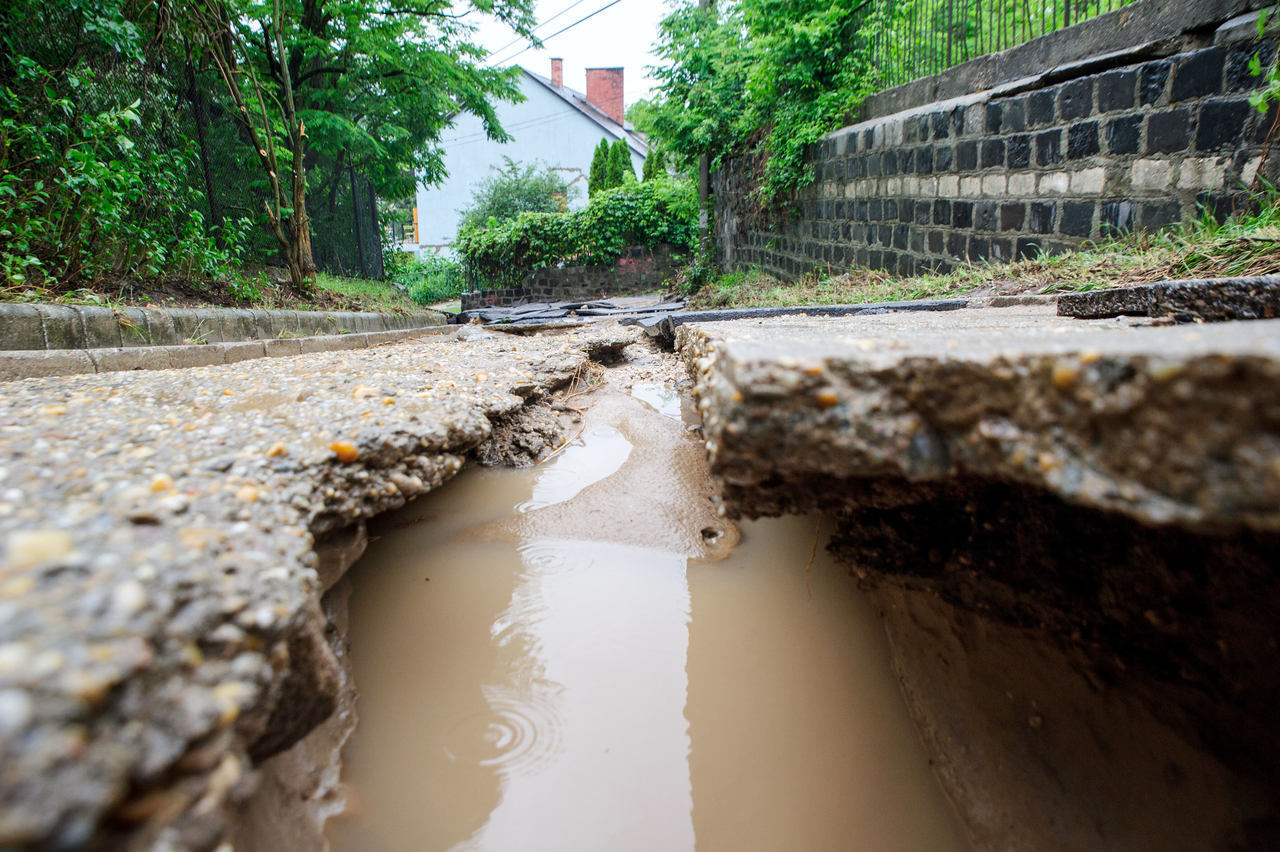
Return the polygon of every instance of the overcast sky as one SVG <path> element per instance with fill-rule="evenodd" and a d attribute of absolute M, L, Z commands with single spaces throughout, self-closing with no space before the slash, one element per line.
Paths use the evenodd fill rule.
<path fill-rule="evenodd" d="M 627 106 L 649 95 L 653 83 L 645 72 L 645 67 L 656 63 L 650 51 L 657 34 L 658 23 L 669 11 L 664 0 L 621 0 L 588 20 L 549 40 L 548 36 L 607 5 L 612 0 L 535 0 L 536 15 L 541 27 L 535 32 L 544 42 L 544 48 L 514 55 L 528 44 L 523 41 L 504 47 L 516 40 L 511 31 L 487 18 L 477 28 L 477 42 L 493 52 L 498 65 L 520 65 L 540 75 L 550 76 L 550 58 L 557 57 L 564 59 L 564 84 L 571 88 L 585 92 L 585 67 L 621 67 L 625 68 L 624 101 Z"/>

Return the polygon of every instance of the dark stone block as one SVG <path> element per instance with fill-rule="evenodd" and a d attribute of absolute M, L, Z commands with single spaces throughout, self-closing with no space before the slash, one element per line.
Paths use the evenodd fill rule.
<path fill-rule="evenodd" d="M 944 172 L 951 171 L 954 165 L 954 149 L 949 146 L 941 146 L 933 149 L 933 165 L 936 172 Z"/>
<path fill-rule="evenodd" d="M 878 250 L 873 250 L 868 253 L 866 264 L 867 268 L 878 269 L 883 268 L 882 258 L 884 254 Z"/>
<path fill-rule="evenodd" d="M 898 174 L 899 170 L 898 156 L 896 151 L 885 151 L 882 155 L 882 171 L 885 176 L 892 176 Z"/>
<path fill-rule="evenodd" d="M 949 137 L 949 123 L 946 115 L 941 112 L 937 112 L 930 115 L 932 139 L 945 139 Z"/>
<path fill-rule="evenodd" d="M 964 129 L 965 107 L 960 106 L 952 109 L 949 116 L 953 135 L 958 137 L 963 134 Z"/>
<path fill-rule="evenodd" d="M 1095 120 L 1074 124 L 1068 130 L 1068 146 L 1067 155 L 1069 159 L 1080 159 L 1100 153 L 1099 136 L 1099 122 Z"/>
<path fill-rule="evenodd" d="M 1190 140 L 1190 115 L 1188 109 L 1177 109 L 1151 114 L 1148 119 L 1146 153 L 1164 153 L 1181 152 L 1188 148 Z"/>
<path fill-rule="evenodd" d="M 1174 70 L 1169 102 L 1174 103 L 1193 98 L 1202 97 L 1221 93 L 1224 73 L 1225 51 L 1218 46 L 1194 52 L 1179 60 Z"/>
<path fill-rule="evenodd" d="M 981 164 L 983 168 L 1004 166 L 1006 148 L 1004 140 L 998 139 L 988 139 L 981 142 Z"/>
<path fill-rule="evenodd" d="M 990 240 L 982 237 L 972 236 L 969 241 L 967 255 L 968 259 L 975 262 L 987 260 L 990 256 Z"/>
<path fill-rule="evenodd" d="M 1228 91 L 1239 91 L 1257 88 L 1263 81 L 1249 72 L 1250 59 L 1256 54 L 1263 69 L 1267 68 L 1274 57 L 1275 45 L 1269 41 L 1259 44 L 1244 44 L 1233 47 L 1226 57 L 1226 87 Z"/>
<path fill-rule="evenodd" d="M 1027 105 L 1027 98 L 1023 97 L 1006 100 L 1001 103 L 1002 117 L 1002 123 L 1001 132 L 1006 133 L 1020 132 L 1026 129 L 1027 123 L 1026 115 Z"/>
<path fill-rule="evenodd" d="M 934 170 L 934 153 L 932 147 L 927 145 L 915 148 L 915 164 L 917 173 L 922 174 L 932 174 Z"/>
<path fill-rule="evenodd" d="M 1057 92 L 1054 88 L 1033 93 L 1029 96 L 1027 114 L 1028 125 L 1033 127 L 1046 125 L 1054 122 L 1055 110 L 1055 103 Z"/>
<path fill-rule="evenodd" d="M 871 199 L 869 202 L 869 215 L 870 221 L 878 222 L 883 220 L 884 216 L 882 199 Z"/>
<path fill-rule="evenodd" d="M 899 215 L 898 220 L 903 223 L 909 223 L 913 221 L 915 213 L 915 202 L 909 198 L 902 198 L 897 200 Z"/>
<path fill-rule="evenodd" d="M 996 237 L 991 239 L 990 244 L 990 255 L 992 259 L 1004 262 L 1013 261 L 1013 241 L 1009 239 Z"/>
<path fill-rule="evenodd" d="M 854 219 L 858 222 L 865 223 L 869 221 L 868 214 L 868 202 L 864 201 L 858 201 L 855 206 Z"/>
<path fill-rule="evenodd" d="M 872 178 L 881 176 L 881 156 L 878 152 L 869 156 L 866 161 L 867 176 Z"/>
<path fill-rule="evenodd" d="M 1238 203 L 1242 197 L 1234 194 L 1227 194 L 1207 192 L 1202 192 L 1197 195 L 1197 214 L 1203 216 L 1207 216 L 1219 223 L 1223 223 L 1237 212 Z"/>
<path fill-rule="evenodd" d="M 1036 135 L 1036 158 L 1037 164 L 1042 166 L 1054 164 L 1062 161 L 1061 142 L 1062 130 L 1057 129 L 1043 132 Z"/>
<path fill-rule="evenodd" d="M 951 224 L 951 215 L 952 209 L 950 200 L 938 200 L 933 202 L 932 217 L 934 224 L 943 225 L 947 225 Z"/>
<path fill-rule="evenodd" d="M 929 231 L 927 239 L 928 251 L 933 254 L 942 254 L 945 239 L 943 231 Z"/>
<path fill-rule="evenodd" d="M 1015 256 L 1016 260 L 1028 260 L 1035 259 L 1041 256 L 1043 240 L 1027 238 L 1019 238 L 1016 243 Z"/>
<path fill-rule="evenodd" d="M 1023 203 L 1005 203 L 1000 205 L 1000 230 L 1022 230 L 1025 221 L 1026 207 Z"/>
<path fill-rule="evenodd" d="M 1143 229 L 1153 230 L 1181 221 L 1181 210 L 1179 202 L 1175 201 L 1159 202 L 1143 203 L 1141 209 L 1141 220 Z"/>
<path fill-rule="evenodd" d="M 1205 102 L 1202 107 L 1196 135 L 1196 150 L 1201 152 L 1216 150 L 1225 146 L 1238 144 L 1243 132 L 1245 121 L 1252 108 L 1246 100 L 1231 101 L 1211 100 Z"/>
<path fill-rule="evenodd" d="M 894 228 L 893 235 L 893 247 L 900 250 L 906 250 L 909 231 L 908 225 L 899 225 Z"/>
<path fill-rule="evenodd" d="M 973 225 L 974 215 L 974 206 L 973 202 L 957 201 L 953 203 L 952 209 L 953 227 L 960 228 L 971 228 Z"/>
<path fill-rule="evenodd" d="M 903 126 L 904 142 L 909 143 L 914 143 L 918 141 L 919 137 L 919 130 L 918 123 L 911 121 L 906 121 Z"/>
<path fill-rule="evenodd" d="M 1132 154 L 1137 153 L 1141 129 L 1142 115 L 1131 115 L 1115 119 L 1107 123 L 1105 133 L 1108 144 L 1108 151 L 1113 154 Z"/>
<path fill-rule="evenodd" d="M 1068 121 L 1085 117 L 1091 114 L 1093 110 L 1093 82 L 1091 77 L 1066 83 L 1061 87 L 1058 98 L 1058 107 L 1061 120 Z"/>
<path fill-rule="evenodd" d="M 1047 203 L 1035 202 L 1030 205 L 1029 230 L 1034 233 L 1041 234 L 1051 233 L 1054 229 L 1054 221 L 1057 203 Z"/>
<path fill-rule="evenodd" d="M 974 213 L 975 227 L 978 230 L 993 231 L 997 230 L 998 225 L 997 206 L 996 202 L 980 202 L 976 204 Z"/>
<path fill-rule="evenodd" d="M 922 116 L 916 122 L 918 128 L 917 137 L 919 141 L 927 141 L 929 138 L 929 120 L 928 116 Z"/>
<path fill-rule="evenodd" d="M 1060 233 L 1071 236 L 1084 237 L 1090 236 L 1092 231 L 1094 210 L 1095 205 L 1091 202 L 1064 202 L 1062 216 L 1059 228 Z"/>
<path fill-rule="evenodd" d="M 1026 134 L 1019 134 L 1007 138 L 1007 166 L 1012 169 L 1030 167 L 1030 136 Z"/>
<path fill-rule="evenodd" d="M 915 164 L 915 149 L 907 148 L 899 151 L 898 160 L 899 170 L 904 174 L 909 174 L 916 171 Z"/>
<path fill-rule="evenodd" d="M 931 223 L 932 211 L 932 204 L 926 201 L 917 201 L 915 204 L 915 210 L 914 223 L 922 225 L 927 225 Z"/>
<path fill-rule="evenodd" d="M 1139 99 L 1142 105 L 1147 106 L 1156 104 L 1163 96 L 1170 73 L 1171 63 L 1167 61 L 1148 62 L 1140 67 L 1139 92 Z"/>
<path fill-rule="evenodd" d="M 1254 120 L 1253 141 L 1258 144 L 1264 144 L 1272 127 L 1277 125 L 1277 118 L 1280 111 L 1280 107 L 1272 105 L 1265 114 L 1254 115 Z"/>
<path fill-rule="evenodd" d="M 873 129 L 868 129 L 863 132 L 863 146 L 864 150 L 868 150 L 872 147 L 874 139 L 874 133 Z"/>
<path fill-rule="evenodd" d="M 964 257 L 966 253 L 967 238 L 964 233 L 953 232 L 947 235 L 947 252 L 952 258 L 960 259 Z"/>
<path fill-rule="evenodd" d="M 985 131 L 989 134 L 1000 134 L 1003 120 L 1003 110 L 1002 105 L 993 103 L 988 103 L 986 107 L 985 122 Z"/>
<path fill-rule="evenodd" d="M 1134 70 L 1112 72 L 1100 75 L 1097 79 L 1097 86 L 1098 108 L 1101 113 L 1133 108 L 1135 101 L 1135 93 L 1138 73 Z"/>
<path fill-rule="evenodd" d="M 913 229 L 909 238 L 909 250 L 914 253 L 919 254 L 924 253 L 924 246 L 925 232 L 918 229 Z"/>
<path fill-rule="evenodd" d="M 965 171 L 977 169 L 978 157 L 978 150 L 977 141 L 963 141 L 957 146 L 956 153 L 956 163 L 958 171 Z"/>

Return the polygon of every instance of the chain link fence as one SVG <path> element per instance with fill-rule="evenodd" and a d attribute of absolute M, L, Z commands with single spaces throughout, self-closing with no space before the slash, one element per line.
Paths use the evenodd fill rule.
<path fill-rule="evenodd" d="M 854 10 L 862 29 L 870 35 L 873 63 L 879 77 L 879 88 L 885 89 L 939 73 L 950 67 L 987 54 L 998 52 L 1130 4 L 1136 0 L 865 0 Z"/>
<path fill-rule="evenodd" d="M 314 154 L 307 164 L 307 209 L 311 224 L 313 259 L 318 269 L 337 275 L 380 279 L 384 276 L 383 245 L 376 194 L 370 181 L 352 165 Z M 199 176 L 206 199 L 209 223 L 215 225 L 245 217 L 259 223 L 264 217 L 269 188 L 253 150 L 239 123 L 208 91 L 212 82 L 188 67 L 181 105 L 190 129 L 187 135 L 197 143 Z M 277 242 L 263 227 L 256 228 L 251 236 L 250 259 L 264 263 L 282 263 Z"/>

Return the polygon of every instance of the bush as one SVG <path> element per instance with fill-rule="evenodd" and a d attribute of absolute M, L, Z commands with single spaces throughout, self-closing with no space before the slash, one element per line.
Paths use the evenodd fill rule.
<path fill-rule="evenodd" d="M 563 176 L 540 163 L 523 164 L 504 156 L 505 166 L 490 168 L 494 173 L 475 185 L 471 206 L 462 210 L 459 229 L 488 227 L 490 220 L 500 222 L 513 219 L 522 212 L 564 212 L 577 193 L 577 188 L 570 186 Z"/>
<path fill-rule="evenodd" d="M 460 233 L 455 248 L 462 262 L 463 270 L 469 282 L 481 288 L 513 286 L 536 269 L 565 265 L 599 265 L 612 263 L 629 247 L 669 243 L 690 251 L 697 243 L 697 191 L 690 183 L 658 178 L 596 193 L 583 210 L 560 214 L 524 213 L 514 219 L 485 229 L 467 229 Z"/>
<path fill-rule="evenodd" d="M 385 272 L 387 281 L 404 289 L 414 302 L 421 305 L 429 305 L 458 298 L 464 289 L 464 279 L 460 265 L 452 259 L 436 256 L 418 259 L 408 252 L 393 252 L 388 255 Z"/>
<path fill-rule="evenodd" d="M 204 198 L 195 184 L 194 144 L 182 133 L 177 85 L 143 49 L 149 44 L 120 1 L 41 4 L 31 0 L 12 0 L 0 9 L 0 221 L 0 288 L 35 286 L 61 291 L 164 276 L 217 278 L 239 260 L 250 223 L 231 219 L 217 230 L 203 217 Z"/>

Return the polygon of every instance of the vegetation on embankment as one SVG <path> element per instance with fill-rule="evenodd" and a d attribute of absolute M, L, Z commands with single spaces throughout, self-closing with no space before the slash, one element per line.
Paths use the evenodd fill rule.
<path fill-rule="evenodd" d="M 945 274 L 928 273 L 904 278 L 879 270 L 863 269 L 833 276 L 816 271 L 793 282 L 785 282 L 758 270 L 720 274 L 698 289 L 685 286 L 691 308 L 843 304 L 953 297 L 981 291 L 994 294 L 1046 293 L 1125 286 L 1179 278 L 1199 278 L 1280 273 L 1280 203 L 1272 196 L 1255 212 L 1221 224 L 1209 218 L 1153 234 L 1142 232 L 1091 244 L 1078 251 L 1012 263 L 990 263 L 965 266 Z"/>
<path fill-rule="evenodd" d="M 98 298 L 206 301 L 217 304 L 262 304 L 275 286 L 241 272 L 247 264 L 279 263 L 289 284 L 279 297 L 322 302 L 338 298 L 316 281 L 316 270 L 378 272 L 371 245 L 380 238 L 375 199 L 409 196 L 419 180 L 435 182 L 445 175 L 440 138 L 456 114 L 474 114 L 493 140 L 511 138 L 499 124 L 494 103 L 519 100 L 518 69 L 490 67 L 471 22 L 456 22 L 476 11 L 526 37 L 535 25 L 532 0 L 476 0 L 468 3 L 412 2 L 391 7 L 366 0 L 205 0 L 175 5 L 117 0 L 96 2 L 13 0 L 0 6 L 0 298 L 29 298 L 32 292 L 72 299 L 82 290 Z"/>

